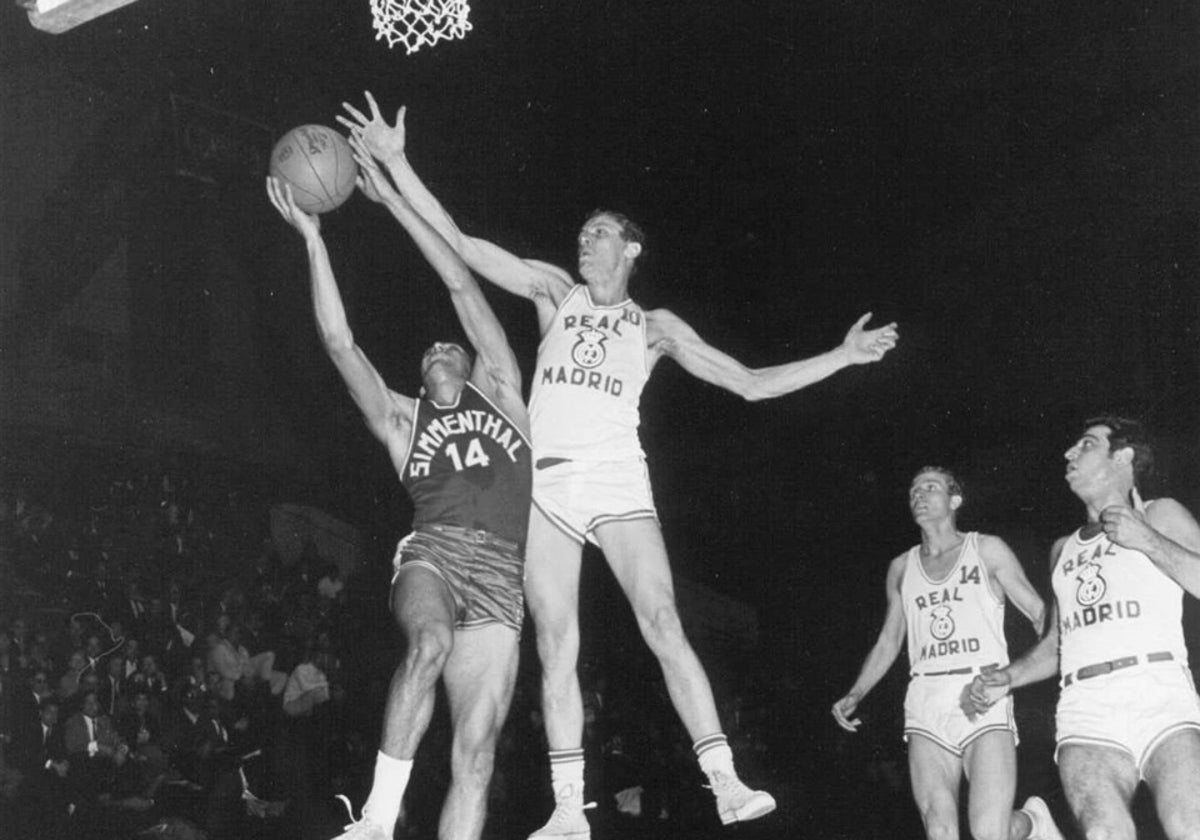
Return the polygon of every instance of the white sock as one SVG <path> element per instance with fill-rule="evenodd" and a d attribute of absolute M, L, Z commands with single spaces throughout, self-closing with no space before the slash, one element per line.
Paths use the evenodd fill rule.
<path fill-rule="evenodd" d="M 585 765 L 582 749 L 550 751 L 550 763 L 552 787 L 556 800 L 576 796 L 582 799 L 584 786 L 584 771 Z"/>
<path fill-rule="evenodd" d="M 380 751 L 377 755 L 371 792 L 363 809 L 363 817 L 368 818 L 389 832 L 393 831 L 413 766 L 413 759 L 404 760 L 392 758 Z"/>
<path fill-rule="evenodd" d="M 700 767 L 705 774 L 710 776 L 715 772 L 719 772 L 729 775 L 736 775 L 733 764 L 733 755 L 726 738 L 722 733 L 699 739 L 692 747 L 696 753 Z"/>

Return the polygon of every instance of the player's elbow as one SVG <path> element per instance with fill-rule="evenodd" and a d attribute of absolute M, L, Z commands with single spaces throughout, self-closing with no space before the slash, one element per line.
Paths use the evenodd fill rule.
<path fill-rule="evenodd" d="M 766 400 L 777 396 L 762 377 L 756 371 L 746 370 L 734 391 L 747 402 L 756 402 Z"/>
<path fill-rule="evenodd" d="M 321 341 L 326 353 L 332 357 L 347 355 L 354 349 L 354 336 L 348 328 L 342 329 L 329 329 L 322 327 L 319 331 Z"/>

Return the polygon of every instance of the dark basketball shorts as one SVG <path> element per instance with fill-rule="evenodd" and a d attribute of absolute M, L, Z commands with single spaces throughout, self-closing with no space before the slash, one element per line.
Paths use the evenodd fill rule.
<path fill-rule="evenodd" d="M 524 612 L 523 589 L 523 556 L 518 544 L 486 532 L 452 526 L 425 526 L 402 539 L 398 545 L 393 562 L 394 569 L 393 584 L 407 567 L 421 567 L 430 570 L 445 582 L 454 602 L 456 629 L 468 629 L 498 622 L 520 633 Z"/>

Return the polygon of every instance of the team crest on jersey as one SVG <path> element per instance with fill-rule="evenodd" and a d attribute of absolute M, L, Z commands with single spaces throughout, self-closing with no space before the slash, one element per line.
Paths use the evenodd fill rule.
<path fill-rule="evenodd" d="M 589 369 L 596 367 L 604 362 L 607 352 L 604 346 L 607 336 L 601 331 L 590 328 L 584 328 L 578 333 L 577 340 L 571 351 L 572 360 L 581 367 Z"/>
<path fill-rule="evenodd" d="M 1102 567 L 1093 561 L 1077 567 L 1079 572 L 1076 578 L 1079 583 L 1076 594 L 1077 602 L 1084 606 L 1094 605 L 1104 597 L 1107 589 L 1107 582 L 1100 574 Z"/>
<path fill-rule="evenodd" d="M 939 641 L 945 640 L 954 634 L 955 628 L 955 622 L 951 616 L 952 608 L 948 605 L 941 605 L 934 608 L 931 612 L 930 634 Z"/>

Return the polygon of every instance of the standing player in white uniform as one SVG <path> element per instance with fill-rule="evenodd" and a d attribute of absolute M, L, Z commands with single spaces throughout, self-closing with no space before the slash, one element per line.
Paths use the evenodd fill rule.
<path fill-rule="evenodd" d="M 1032 796 L 1021 811 L 1012 811 L 1016 787 L 1016 732 L 1011 701 L 996 704 L 984 715 L 969 719 L 960 708 L 960 697 L 969 675 L 1009 663 L 1003 623 L 1006 597 L 1043 633 L 1046 606 L 1027 579 L 1017 558 L 999 537 L 957 530 L 957 512 L 965 498 L 953 473 L 941 467 L 925 467 L 914 477 L 909 493 L 910 510 L 922 534 L 922 542 L 891 561 L 886 578 L 887 610 L 882 630 L 850 691 L 832 706 L 837 724 L 854 733 L 862 722 L 853 716 L 860 702 L 889 670 L 907 639 L 911 678 L 905 701 L 905 730 L 913 795 L 929 839 L 953 840 L 959 836 L 959 795 L 964 775 L 971 781 L 968 814 L 971 835 L 978 840 L 1062 840 L 1044 801 Z"/>
<path fill-rule="evenodd" d="M 532 458 L 519 368 L 503 331 L 474 277 L 441 237 L 395 192 L 372 162 L 356 149 L 361 171 L 359 186 L 371 199 L 383 202 L 411 236 L 446 285 L 463 329 L 478 354 L 474 364 L 461 345 L 434 343 L 421 358 L 422 394 L 418 399 L 391 391 L 353 338 L 321 234 L 318 218 L 298 210 L 287 187 L 270 177 L 268 195 L 281 216 L 303 236 L 308 252 L 314 310 L 323 343 L 373 434 L 382 442 L 414 506 L 413 532 L 397 547 L 391 599 L 392 612 L 407 641 L 405 660 L 396 668 L 391 681 L 372 788 L 359 819 L 338 840 L 391 840 L 413 765 L 414 754 L 431 720 L 439 677 L 445 686 L 452 724 L 451 781 L 439 824 L 439 840 L 479 840 L 483 830 L 496 741 L 507 714 L 515 682 L 523 611 L 522 552 L 528 521 Z"/>
<path fill-rule="evenodd" d="M 579 649 L 578 596 L 583 541 L 597 543 L 631 604 L 643 636 L 662 667 L 670 697 L 694 743 L 701 767 L 709 777 L 722 823 L 757 818 L 776 807 L 769 794 L 750 790 L 737 778 L 705 671 L 684 635 L 676 608 L 671 574 L 637 433 L 640 391 L 657 361 L 669 355 L 691 374 L 753 401 L 783 395 L 821 380 L 847 366 L 877 361 L 897 342 L 895 325 L 865 331 L 866 315 L 853 325 L 841 346 L 817 357 L 753 371 L 704 342 L 686 323 L 666 310 L 644 311 L 628 297 L 629 280 L 642 249 L 641 231 L 621 215 L 599 211 L 587 220 L 577 239 L 581 286 L 562 268 L 519 258 L 491 243 L 464 235 L 407 164 L 402 110 L 390 127 L 368 93 L 369 117 L 346 104 L 351 119 L 339 117 L 387 167 L 400 190 L 476 272 L 507 290 L 534 301 L 543 338 L 534 375 L 531 408 L 535 462 L 534 491 L 526 561 L 526 595 L 535 625 L 542 669 L 542 698 L 556 807 L 548 823 L 531 837 L 541 840 L 584 840 L 591 834 L 583 809 L 583 709 L 576 669 Z"/>
<path fill-rule="evenodd" d="M 1109 416 L 1086 421 L 1084 434 L 1066 453 L 1066 481 L 1087 508 L 1088 524 L 1056 542 L 1050 558 L 1057 611 L 1047 636 L 1030 652 L 1006 668 L 977 677 L 966 700 L 969 709 L 983 711 L 1014 688 L 1061 674 L 1061 691 L 1056 713 L 1057 762 L 1067 800 L 1086 837 L 1131 840 L 1136 836 L 1130 805 L 1140 780 L 1148 783 L 1166 836 L 1172 840 L 1200 838 L 1200 704 L 1189 668 L 1182 628 L 1183 592 L 1200 598 L 1200 525 L 1182 505 L 1167 497 L 1143 503 L 1137 488 L 1153 466 L 1153 453 L 1140 422 Z"/>

